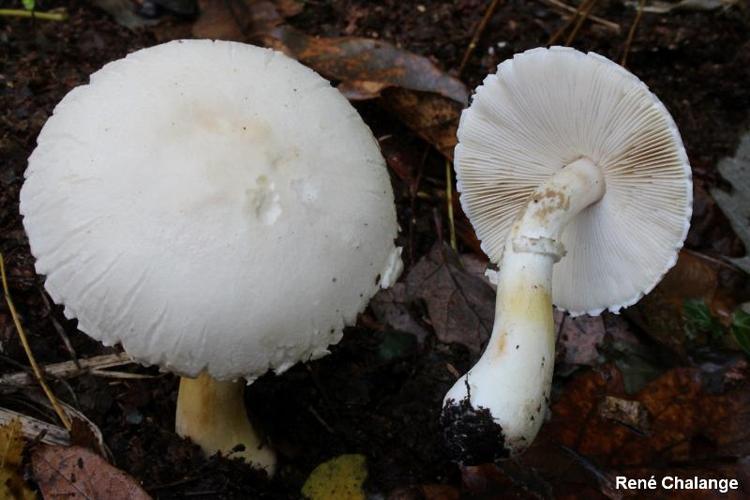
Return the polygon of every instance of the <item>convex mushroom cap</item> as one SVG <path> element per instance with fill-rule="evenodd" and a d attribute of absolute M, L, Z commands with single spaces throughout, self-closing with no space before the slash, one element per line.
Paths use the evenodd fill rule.
<path fill-rule="evenodd" d="M 397 224 L 390 180 L 373 135 L 347 100 L 315 72 L 278 52 L 238 43 L 187 39 L 148 48 L 111 63 L 92 75 L 89 84 L 74 89 L 62 100 L 40 134 L 29 164 L 21 195 L 21 211 L 38 273 L 46 275 L 45 287 L 56 303 L 64 304 L 66 317 L 78 317 L 79 329 L 108 345 L 120 342 L 133 358 L 193 377 L 204 370 L 215 379 L 255 378 L 270 369 L 281 372 L 300 360 L 314 359 L 326 354 L 380 286 L 388 286 L 400 272 L 400 250 L 394 246 Z"/>
<path fill-rule="evenodd" d="M 458 133 L 459 143 L 455 151 L 455 163 L 462 206 L 471 221 L 487 255 L 496 263 L 500 262 L 508 232 L 536 188 L 557 171 L 583 157 L 602 169 L 607 190 L 602 199 L 577 215 L 563 231 L 560 240 L 567 253 L 555 266 L 552 288 L 552 303 L 572 314 L 598 314 L 606 309 L 615 312 L 638 301 L 641 296 L 650 291 L 674 264 L 687 233 L 692 209 L 692 184 L 690 167 L 677 127 L 662 103 L 640 80 L 620 66 L 594 53 L 585 54 L 569 47 L 536 48 L 517 55 L 499 65 L 497 74 L 488 76 L 476 92 L 471 107 L 463 112 Z"/>

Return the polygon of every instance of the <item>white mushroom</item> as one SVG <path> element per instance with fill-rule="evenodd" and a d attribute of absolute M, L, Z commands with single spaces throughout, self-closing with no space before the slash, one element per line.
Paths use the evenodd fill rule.
<path fill-rule="evenodd" d="M 688 230 L 692 204 L 691 170 L 677 128 L 664 106 L 634 75 L 601 56 L 561 47 L 529 50 L 499 65 L 497 74 L 488 76 L 478 89 L 471 106 L 462 114 L 455 159 L 461 202 L 492 262 L 500 264 L 495 322 L 491 338 L 479 362 L 451 388 L 444 401 L 443 418 L 449 445 L 459 460 L 468 463 L 489 461 L 521 452 L 535 439 L 548 407 L 555 355 L 552 304 L 575 315 L 586 313 L 596 315 L 607 309 L 616 313 L 650 291 L 674 263 Z"/>
<path fill-rule="evenodd" d="M 241 457 L 272 472 L 275 457 L 249 425 L 243 402 L 243 377 L 249 383 L 270 369 L 279 374 L 297 362 L 323 357 L 381 286 L 389 286 L 401 272 L 400 249 L 394 246 L 397 224 L 390 179 L 372 133 L 346 99 L 315 72 L 278 52 L 238 43 L 187 39 L 144 49 L 109 64 L 91 76 L 90 83 L 72 90 L 59 104 L 41 132 L 29 164 L 21 194 L 21 211 L 38 272 L 46 276 L 45 288 L 70 318 L 78 318 L 79 329 L 107 345 L 120 343 L 133 358 L 182 375 L 176 421 L 177 432 L 192 439 L 210 453 L 246 445 Z"/>

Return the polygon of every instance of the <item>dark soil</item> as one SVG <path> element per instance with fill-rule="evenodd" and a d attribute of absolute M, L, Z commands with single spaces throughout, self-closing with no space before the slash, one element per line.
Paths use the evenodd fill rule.
<path fill-rule="evenodd" d="M 148 369 L 131 369 L 157 377 L 145 380 L 117 380 L 85 376 L 54 386 L 56 393 L 82 411 L 100 427 L 117 466 L 137 478 L 155 498 L 298 498 L 301 485 L 315 465 L 342 453 L 362 453 L 368 457 L 368 491 L 386 495 L 397 488 L 426 483 L 461 485 L 461 470 L 448 460 L 439 423 L 440 400 L 455 379 L 454 369 L 462 373 L 471 365 L 470 355 L 463 346 L 442 344 L 432 335 L 419 345 L 410 335 L 389 330 L 365 312 L 357 328 L 350 328 L 330 356 L 257 381 L 247 391 L 247 405 L 279 454 L 281 467 L 271 482 L 241 464 L 218 456 L 206 460 L 197 448 L 173 433 L 177 378 Z M 106 349 L 76 330 L 74 322 L 65 320 L 60 307 L 47 305 L 42 278 L 36 276 L 18 211 L 18 196 L 28 155 L 33 150 L 37 134 L 58 100 L 105 63 L 157 41 L 156 35 L 147 29 L 134 32 L 117 25 L 106 14 L 82 0 L 36 2 L 42 10 L 65 5 L 71 18 L 62 24 L 0 17 L 0 248 L 10 274 L 10 287 L 38 361 L 44 364 L 105 353 Z M 743 248 L 705 191 L 717 183 L 716 162 L 733 152 L 750 118 L 750 11 L 735 9 L 644 16 L 628 57 L 628 68 L 647 83 L 664 102 L 679 125 L 697 180 L 695 218 L 687 247 L 713 255 L 742 255 Z M 394 0 L 375 3 L 357 0 L 336 0 L 329 2 L 306 2 L 303 12 L 289 21 L 303 31 L 324 36 L 355 35 L 381 38 L 433 59 L 442 68 L 455 72 L 488 2 L 478 0 L 405 2 Z M 566 21 L 544 1 L 508 0 L 500 3 L 461 78 L 472 88 L 502 60 L 520 51 L 543 44 Z M 357 105 L 378 137 L 392 135 L 410 162 L 420 163 L 426 185 L 444 186 L 443 162 L 439 155 L 372 102 Z M 438 236 L 448 232 L 438 201 L 409 202 L 408 189 L 394 177 L 402 228 L 414 217 L 415 238 L 404 242 L 408 266 L 427 253 Z M 594 13 L 621 25 L 620 35 L 598 24 L 585 24 L 573 46 L 619 60 L 635 12 L 618 1 L 602 1 Z M 28 365 L 6 308 L 0 310 L 0 371 L 7 373 Z M 0 396 L 0 406 L 22 407 L 23 394 Z M 18 7 L 19 1 L 0 0 L 0 7 Z M 60 335 L 68 336 L 72 349 L 67 349 Z"/>

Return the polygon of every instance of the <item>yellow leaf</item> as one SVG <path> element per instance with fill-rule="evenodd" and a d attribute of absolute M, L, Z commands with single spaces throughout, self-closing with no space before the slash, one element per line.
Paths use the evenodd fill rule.
<path fill-rule="evenodd" d="M 367 476 L 366 461 L 365 456 L 357 454 L 346 454 L 337 457 L 321 464 L 314 469 L 303 486 L 302 495 L 311 500 L 364 500 L 365 496 L 362 486 Z"/>
<path fill-rule="evenodd" d="M 4 425 L 0 426 L 0 498 L 24 500 L 35 500 L 37 497 L 35 493 L 29 489 L 19 473 L 22 461 L 22 454 L 25 443 L 22 431 L 22 427 L 21 423 L 17 418 Z"/>

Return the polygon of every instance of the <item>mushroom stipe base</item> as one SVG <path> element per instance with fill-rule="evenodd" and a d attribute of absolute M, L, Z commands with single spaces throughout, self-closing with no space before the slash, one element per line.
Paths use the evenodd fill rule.
<path fill-rule="evenodd" d="M 209 455 L 219 452 L 233 458 L 240 458 L 257 468 L 265 470 L 269 476 L 274 474 L 276 461 L 275 454 L 256 432 L 249 420 L 244 405 L 244 392 L 245 384 L 241 382 L 219 381 L 203 373 L 196 378 L 181 377 L 178 397 L 175 424 L 176 431 L 180 436 L 189 438 L 198 445 Z"/>
<path fill-rule="evenodd" d="M 475 409 L 467 397 L 461 401 L 449 400 L 445 402 L 441 417 L 441 424 L 443 428 L 446 446 L 451 457 L 456 461 L 467 466 L 483 464 L 509 458 L 511 451 L 505 445 L 505 439 L 501 425 L 497 424 L 488 409 L 481 407 Z"/>

